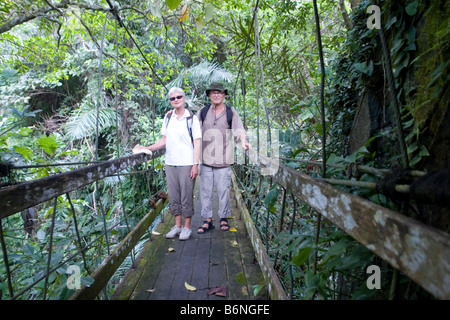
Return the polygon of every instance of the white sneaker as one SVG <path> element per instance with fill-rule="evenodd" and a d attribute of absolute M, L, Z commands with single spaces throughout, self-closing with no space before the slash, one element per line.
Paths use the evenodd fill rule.
<path fill-rule="evenodd" d="M 192 230 L 188 228 L 184 227 L 182 227 L 180 236 L 179 237 L 180 240 L 188 240 L 192 232 Z"/>
<path fill-rule="evenodd" d="M 173 226 L 171 230 L 166 234 L 166 238 L 171 239 L 175 237 L 176 236 L 181 233 L 182 229 L 183 228 L 178 228 L 177 226 Z"/>

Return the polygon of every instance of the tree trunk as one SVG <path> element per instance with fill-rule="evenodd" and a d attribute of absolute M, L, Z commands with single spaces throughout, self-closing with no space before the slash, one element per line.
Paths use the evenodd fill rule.
<path fill-rule="evenodd" d="M 348 15 L 347 11 L 345 7 L 345 0 L 339 0 L 339 4 L 341 13 L 342 13 L 345 25 L 347 29 L 351 29 L 353 28 L 353 24 L 351 20 Z M 352 8 L 353 10 L 353 6 L 352 4 Z M 352 2 L 353 4 L 353 1 Z"/>

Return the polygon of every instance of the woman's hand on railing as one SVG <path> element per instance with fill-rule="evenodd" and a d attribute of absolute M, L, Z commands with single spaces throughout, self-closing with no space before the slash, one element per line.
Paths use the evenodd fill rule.
<path fill-rule="evenodd" d="M 142 146 L 138 144 L 132 149 L 132 153 L 134 154 L 143 153 L 150 155 L 152 155 L 152 151 L 151 151 L 150 147 L 148 147 Z"/>

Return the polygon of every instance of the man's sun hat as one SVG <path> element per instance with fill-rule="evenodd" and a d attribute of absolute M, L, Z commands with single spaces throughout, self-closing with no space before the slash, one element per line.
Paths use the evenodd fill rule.
<path fill-rule="evenodd" d="M 227 89 L 225 89 L 222 83 L 216 82 L 214 82 L 210 84 L 210 86 L 206 91 L 206 95 L 209 96 L 209 92 L 212 91 L 219 91 L 226 94 L 225 95 L 229 94 L 228 93 Z"/>

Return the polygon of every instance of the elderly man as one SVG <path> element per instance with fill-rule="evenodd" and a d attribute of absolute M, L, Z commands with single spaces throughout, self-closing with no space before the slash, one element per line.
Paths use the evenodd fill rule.
<path fill-rule="evenodd" d="M 202 129 L 202 161 L 200 173 L 201 183 L 200 197 L 202 205 L 201 215 L 204 221 L 202 225 L 198 228 L 198 233 L 204 233 L 215 228 L 212 222 L 212 198 L 214 186 L 218 189 L 219 205 L 218 215 L 220 219 L 220 229 L 226 231 L 230 229 L 227 218 L 231 213 L 230 204 L 230 200 L 229 187 L 231 183 L 231 165 L 234 164 L 234 147 L 232 137 L 236 142 L 240 142 L 241 146 L 245 150 L 250 146 L 246 139 L 246 133 L 239 116 L 235 110 L 224 103 L 225 97 L 228 93 L 221 82 L 210 83 L 210 87 L 206 90 L 206 94 L 209 98 L 211 103 L 200 109 L 197 115 L 200 121 Z"/>

